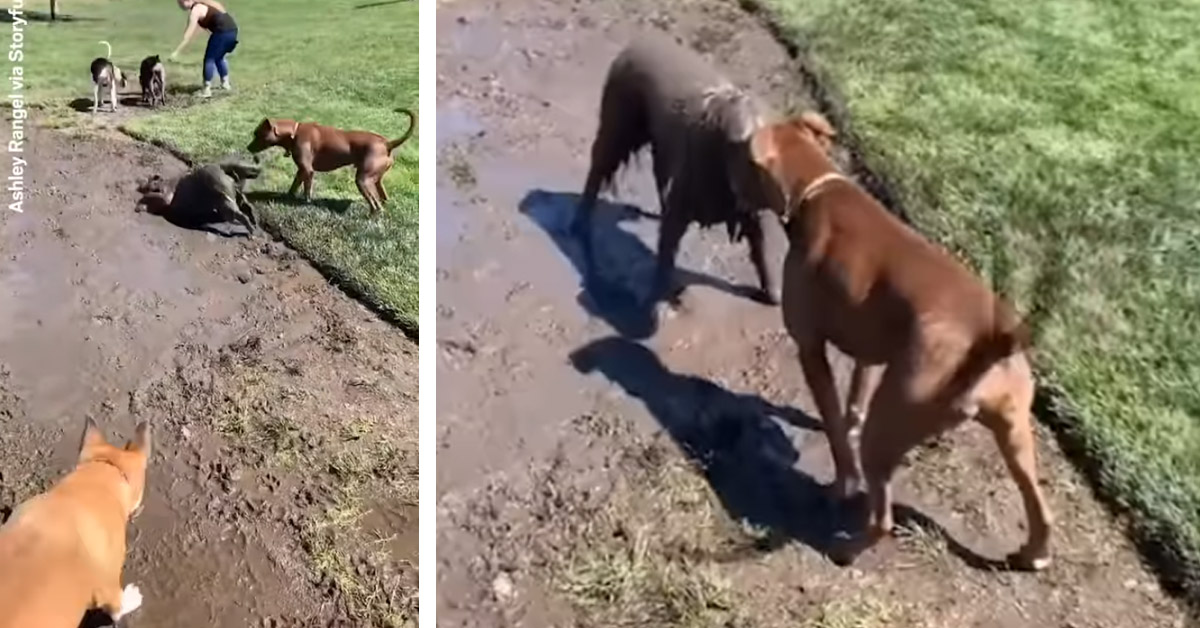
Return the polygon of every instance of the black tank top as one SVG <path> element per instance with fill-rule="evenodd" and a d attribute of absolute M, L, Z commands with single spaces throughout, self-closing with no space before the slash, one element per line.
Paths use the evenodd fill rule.
<path fill-rule="evenodd" d="M 237 27 L 235 21 L 229 13 L 223 12 L 209 6 L 205 16 L 199 20 L 198 24 L 204 29 L 214 33 L 224 31 L 236 30 Z"/>

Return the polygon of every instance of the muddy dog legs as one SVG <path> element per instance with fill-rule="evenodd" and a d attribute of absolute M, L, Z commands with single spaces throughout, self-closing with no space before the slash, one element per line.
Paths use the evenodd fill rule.
<path fill-rule="evenodd" d="M 755 215 L 745 221 L 744 234 L 748 243 L 751 261 L 758 277 L 760 288 L 757 298 L 760 302 L 769 305 L 778 305 L 780 301 L 779 284 L 776 276 L 777 272 L 771 269 L 766 259 L 765 240 L 765 232 L 770 222 L 775 219 L 770 211 L 758 211 Z"/>
<path fill-rule="evenodd" d="M 662 300 L 672 304 L 678 304 L 680 291 L 675 281 L 675 261 L 681 241 L 686 232 L 689 223 L 681 211 L 669 205 L 670 199 L 666 198 L 663 205 L 665 209 L 662 215 L 661 220 L 654 279 L 646 305 L 652 307 Z"/>

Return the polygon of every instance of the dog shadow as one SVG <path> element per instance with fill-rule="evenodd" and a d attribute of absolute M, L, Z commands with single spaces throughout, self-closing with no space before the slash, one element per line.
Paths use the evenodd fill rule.
<path fill-rule="evenodd" d="M 117 625 L 107 613 L 98 609 L 90 609 L 85 614 L 79 625 L 79 628 L 103 628 L 114 627 Z"/>
<path fill-rule="evenodd" d="M 570 229 L 580 198 L 579 194 L 532 190 L 521 200 L 519 210 L 542 228 L 572 264 L 581 278 L 583 289 L 577 300 L 589 314 L 601 318 L 623 336 L 632 339 L 643 339 L 652 336 L 658 327 L 654 309 L 655 305 L 637 293 L 647 294 L 651 287 L 656 263 L 656 253 L 634 234 L 619 227 L 624 222 L 645 219 L 659 220 L 657 216 L 630 204 L 615 204 L 599 198 L 591 219 L 593 244 L 597 266 L 591 277 L 586 276 L 581 245 Z M 675 280 L 677 286 L 704 285 L 738 296 L 754 299 L 757 292 L 755 287 L 734 285 L 728 281 L 676 267 Z"/>
<path fill-rule="evenodd" d="M 355 9 L 363 9 L 411 2 L 414 0 L 382 0 L 382 1 L 360 4 L 353 7 Z"/>
<path fill-rule="evenodd" d="M 121 107 L 134 107 L 143 108 L 149 106 L 143 103 L 141 95 L 118 94 L 118 102 Z M 92 98 L 81 97 L 70 101 L 69 107 L 75 111 L 81 113 L 91 113 L 94 102 Z M 108 101 L 105 99 L 101 104 L 100 112 L 105 113 L 110 113 Z"/>
<path fill-rule="evenodd" d="M 243 226 L 221 221 L 220 217 L 214 213 L 210 214 L 191 214 L 169 213 L 165 215 L 156 216 L 176 227 L 182 229 L 213 234 L 225 238 L 244 237 L 250 237 L 250 233 Z"/>
<path fill-rule="evenodd" d="M 599 372 L 641 402 L 703 475 L 730 517 L 766 531 L 765 536 L 718 559 L 738 560 L 750 553 L 768 553 L 797 540 L 837 563 L 846 555 L 837 550 L 847 535 L 858 531 L 866 517 L 865 498 L 841 505 L 830 499 L 830 489 L 796 467 L 800 455 L 778 421 L 783 421 L 803 430 L 821 431 L 821 423 L 797 409 L 778 406 L 755 395 L 734 393 L 707 379 L 670 372 L 649 348 L 628 339 L 612 336 L 584 345 L 569 356 L 574 369 L 585 374 Z M 919 527 L 943 539 L 950 552 L 972 567 L 983 569 L 1004 569 L 1005 563 L 980 556 L 951 537 L 938 523 L 912 508 L 897 504 L 893 511 L 899 527 Z"/>
<path fill-rule="evenodd" d="M 246 192 L 247 199 L 254 203 L 267 202 L 293 207 L 315 206 L 320 207 L 334 214 L 343 215 L 347 213 L 353 204 L 354 200 L 346 199 L 315 198 L 310 201 L 305 201 L 302 196 L 291 196 L 285 192 L 267 191 L 259 191 Z"/>

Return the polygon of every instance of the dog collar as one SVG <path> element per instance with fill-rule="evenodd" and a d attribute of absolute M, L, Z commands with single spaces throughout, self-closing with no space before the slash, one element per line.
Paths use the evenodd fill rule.
<path fill-rule="evenodd" d="M 115 469 L 123 479 L 127 485 L 131 485 L 130 479 L 124 471 L 116 464 L 111 461 L 103 459 L 95 459 L 94 462 L 105 464 Z"/>
<path fill-rule="evenodd" d="M 831 171 L 819 176 L 807 185 L 802 192 L 796 204 L 801 205 L 815 196 L 823 190 L 829 183 L 839 180 L 848 182 L 850 180 L 843 175 L 835 171 Z"/>

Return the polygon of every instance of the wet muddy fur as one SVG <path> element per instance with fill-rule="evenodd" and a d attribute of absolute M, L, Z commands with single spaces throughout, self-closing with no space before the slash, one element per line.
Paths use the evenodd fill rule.
<path fill-rule="evenodd" d="M 138 204 L 138 210 L 179 219 L 202 221 L 206 218 L 216 217 L 225 222 L 241 224 L 247 229 L 247 235 L 253 235 L 257 225 L 252 206 L 246 198 L 242 189 L 246 179 L 257 177 L 259 170 L 257 166 L 229 162 L 217 164 L 209 164 L 195 168 L 176 182 L 169 182 L 156 175 L 138 187 L 138 191 L 143 195 Z"/>
<path fill-rule="evenodd" d="M 661 35 L 642 36 L 622 51 L 612 63 L 603 90 L 598 131 L 592 147 L 591 166 L 572 230 L 582 243 L 587 278 L 594 278 L 594 256 L 590 219 L 600 190 L 610 187 L 620 167 L 649 144 L 662 213 L 654 283 L 649 301 L 677 296 L 671 284 L 679 242 L 691 223 L 707 227 L 724 222 L 732 241 L 746 238 L 760 285 L 759 300 L 773 304 L 778 302 L 778 280 L 765 263 L 763 223 L 773 219 L 754 195 L 753 170 L 740 162 L 748 160 L 747 139 L 762 122 L 761 105 L 718 73 L 698 55 Z"/>

